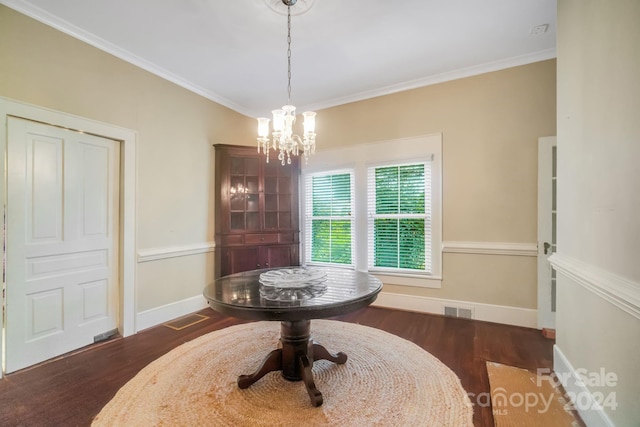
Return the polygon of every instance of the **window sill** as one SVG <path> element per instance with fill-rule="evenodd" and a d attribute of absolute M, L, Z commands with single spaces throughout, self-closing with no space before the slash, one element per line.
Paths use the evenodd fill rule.
<path fill-rule="evenodd" d="M 373 271 L 368 271 L 368 273 L 373 275 L 377 278 L 384 284 L 393 285 L 408 286 L 424 288 L 441 288 L 442 277 L 407 273 L 400 273 Z M 350 264 L 336 264 L 312 262 L 308 262 L 303 265 L 308 267 L 318 266 L 334 268 L 339 268 L 351 270 L 356 270 L 355 266 Z"/>
<path fill-rule="evenodd" d="M 395 273 L 381 273 L 373 271 L 368 272 L 373 275 L 383 282 L 383 284 L 394 285 L 408 286 L 426 288 L 441 288 L 442 279 L 441 277 L 410 274 Z"/>

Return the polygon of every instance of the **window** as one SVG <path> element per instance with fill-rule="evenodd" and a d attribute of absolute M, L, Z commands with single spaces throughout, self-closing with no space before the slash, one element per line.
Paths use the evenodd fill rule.
<path fill-rule="evenodd" d="M 430 162 L 368 167 L 368 266 L 369 270 L 403 271 L 421 273 L 431 273 L 430 241 L 431 231 L 431 210 L 430 181 L 431 173 Z"/>
<path fill-rule="evenodd" d="M 353 173 L 349 171 L 342 172 L 319 173 L 306 176 L 305 191 L 306 196 L 305 211 L 306 220 L 305 225 L 306 230 L 305 235 L 306 261 L 313 263 L 323 263 L 353 265 L 353 199 Z"/>
<path fill-rule="evenodd" d="M 441 209 L 442 134 L 427 135 L 318 151 L 308 165 L 302 165 L 302 197 L 303 263 L 345 266 L 373 273 L 386 284 L 437 288 L 441 287 L 442 255 L 441 241 L 442 231 Z"/>

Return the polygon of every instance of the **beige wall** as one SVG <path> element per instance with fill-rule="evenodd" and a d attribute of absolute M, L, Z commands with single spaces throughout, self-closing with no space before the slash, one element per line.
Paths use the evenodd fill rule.
<path fill-rule="evenodd" d="M 254 121 L 225 108 L 0 5 L 0 95 L 129 128 L 138 132 L 137 249 L 164 248 L 212 241 L 212 143 L 254 144 Z M 443 133 L 443 241 L 536 243 L 537 137 L 555 135 L 555 61 L 551 60 L 435 85 L 319 111 L 317 124 L 319 149 L 433 133 Z M 536 266 L 534 257 L 457 254 L 443 255 L 443 287 L 437 290 L 388 285 L 386 291 L 527 308 L 536 308 Z M 137 312 L 197 295 L 212 271 L 209 255 L 196 260 L 185 257 L 139 264 L 137 275 Z M 176 278 L 175 269 L 185 272 Z"/>
<path fill-rule="evenodd" d="M 136 235 L 137 249 L 166 248 L 204 243 L 213 240 L 213 143 L 228 143 L 245 144 L 253 142 L 255 128 L 252 120 L 73 38 L 0 5 L 0 96 L 5 97 L 135 130 L 137 134 L 137 224 Z M 140 263 L 137 272 L 137 312 L 175 302 L 198 295 L 213 271 L 213 258 L 209 253 L 191 256 Z"/>
<path fill-rule="evenodd" d="M 555 59 L 426 87 L 323 110 L 317 114 L 318 150 L 355 144 L 435 133 L 443 133 L 443 240 L 461 242 L 535 243 L 537 226 L 537 141 L 539 137 L 556 135 Z M 441 290 L 393 286 L 385 286 L 386 291 L 408 294 L 527 308 L 536 308 L 536 257 L 504 256 L 445 253 L 443 259 L 443 282 Z"/>
<path fill-rule="evenodd" d="M 601 369 L 617 374 L 618 384 L 614 387 L 589 387 L 591 393 L 614 393 L 618 404 L 616 409 L 606 406 L 604 410 L 614 424 L 620 426 L 637 426 L 640 421 L 640 364 L 637 359 L 640 352 L 640 197 L 640 104 L 640 2 L 633 0 L 602 1 L 558 0 L 558 251 L 555 263 L 579 261 L 586 267 L 558 277 L 557 346 L 574 368 L 597 372 Z M 616 290 L 613 286 L 622 282 L 625 290 L 615 305 L 600 296 Z M 598 295 L 584 285 L 605 291 Z M 590 275 L 589 270 L 599 271 L 598 276 Z M 627 304 L 625 311 L 618 307 Z"/>

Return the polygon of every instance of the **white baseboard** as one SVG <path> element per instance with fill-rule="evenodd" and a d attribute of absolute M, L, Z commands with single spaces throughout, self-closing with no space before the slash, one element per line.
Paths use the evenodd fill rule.
<path fill-rule="evenodd" d="M 579 375 L 557 345 L 554 345 L 554 365 L 553 370 L 569 396 L 575 396 L 576 400 L 576 408 L 581 418 L 588 427 L 615 427 L 615 425 L 607 415 L 602 407 L 580 379 Z"/>
<path fill-rule="evenodd" d="M 136 330 L 139 331 L 161 324 L 174 319 L 200 310 L 209 307 L 203 295 L 199 295 L 162 306 L 151 309 L 138 313 L 136 317 Z"/>
<path fill-rule="evenodd" d="M 532 328 L 537 328 L 537 310 L 517 307 L 496 305 L 473 302 L 416 296 L 385 292 L 381 292 L 373 305 L 383 307 L 434 314 L 444 314 L 444 306 L 467 309 L 472 310 L 472 319 L 485 321 Z"/>

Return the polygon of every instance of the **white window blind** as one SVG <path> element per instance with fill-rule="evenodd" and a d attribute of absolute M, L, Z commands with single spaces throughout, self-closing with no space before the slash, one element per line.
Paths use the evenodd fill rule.
<path fill-rule="evenodd" d="M 431 202 L 431 161 L 417 163 L 374 166 L 368 168 L 368 234 L 367 238 L 368 268 L 373 271 L 401 271 L 432 274 L 431 239 L 432 235 L 431 228 L 432 209 Z"/>
<path fill-rule="evenodd" d="M 312 174 L 305 177 L 305 258 L 308 263 L 336 264 L 353 265 L 354 221 L 354 180 L 352 171 L 333 172 Z"/>

